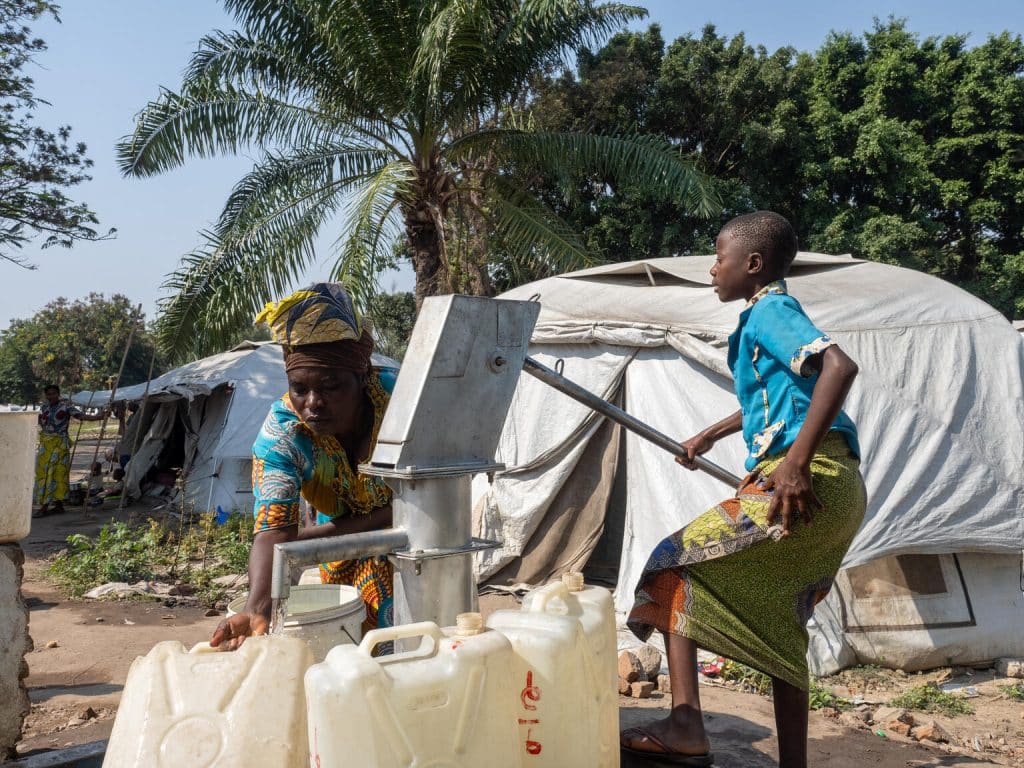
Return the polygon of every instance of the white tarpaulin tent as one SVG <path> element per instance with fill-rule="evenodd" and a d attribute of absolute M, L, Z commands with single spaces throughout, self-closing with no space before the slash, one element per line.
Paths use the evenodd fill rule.
<path fill-rule="evenodd" d="M 810 653 L 813 670 L 820 674 L 857 661 L 914 668 L 1024 654 L 1024 603 L 1021 567 L 1024 531 L 1024 339 L 995 309 L 946 282 L 911 270 L 844 257 L 800 253 L 787 283 L 815 322 L 859 362 L 860 374 L 846 404 L 860 431 L 870 509 L 829 598 L 816 612 Z M 509 468 L 490 485 L 478 478 L 475 489 L 474 534 L 503 541 L 503 547 L 480 555 L 481 577 L 495 584 L 539 583 L 568 568 L 583 568 L 617 583 L 616 609 L 627 612 L 638 576 L 653 546 L 730 492 L 717 479 L 681 469 L 667 453 L 598 419 L 583 406 L 523 374 L 501 438 L 498 458 Z M 727 337 L 735 327 L 741 304 L 721 304 L 709 286 L 712 257 L 683 257 L 609 265 L 535 282 L 507 293 L 503 298 L 537 298 L 543 305 L 530 353 L 549 367 L 564 360 L 564 376 L 616 402 L 643 421 L 681 440 L 737 409 L 726 361 Z M 708 458 L 742 475 L 743 443 L 737 435 L 715 446 Z"/>
<path fill-rule="evenodd" d="M 192 362 L 161 375 L 149 382 L 148 391 L 145 383 L 118 389 L 115 398 L 118 402 L 148 400 L 139 445 L 128 465 L 126 488 L 130 497 L 139 497 L 141 483 L 156 464 L 173 456 L 173 466 L 182 467 L 187 498 L 198 510 L 250 511 L 253 503 L 251 483 L 251 448 L 272 403 L 287 391 L 287 383 L 280 345 L 270 342 L 246 342 L 230 351 Z M 110 402 L 110 391 L 89 392 L 85 390 L 72 398 L 76 404 L 101 407 Z M 373 355 L 374 365 L 398 366 L 389 358 Z"/>

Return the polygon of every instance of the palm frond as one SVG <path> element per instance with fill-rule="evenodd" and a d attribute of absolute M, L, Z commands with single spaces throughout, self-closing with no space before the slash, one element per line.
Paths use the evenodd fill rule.
<path fill-rule="evenodd" d="M 308 92 L 316 87 L 322 77 L 322 64 L 326 53 L 321 46 L 296 51 L 294 45 L 281 43 L 273 39 L 253 38 L 236 31 L 229 32 L 215 31 L 201 39 L 185 73 L 184 83 L 218 83 L 244 88 L 256 92 L 277 94 L 279 98 L 297 91 Z"/>
<path fill-rule="evenodd" d="M 601 261 L 600 255 L 589 251 L 572 228 L 544 204 L 507 178 L 492 175 L 487 181 L 485 188 L 486 197 L 481 213 L 491 225 L 504 250 L 509 256 L 509 266 L 522 268 L 534 275 L 557 274 L 591 266 Z"/>
<path fill-rule="evenodd" d="M 320 3 L 316 12 L 318 31 L 329 47 L 331 69 L 339 75 L 331 79 L 360 94 L 364 104 L 373 108 L 377 114 L 392 118 L 409 108 L 409 73 L 411 58 L 411 42 L 414 38 L 416 23 L 415 4 L 404 0 L 379 0 L 369 5 L 364 0 L 335 0 L 329 3 Z"/>
<path fill-rule="evenodd" d="M 316 0 L 223 0 L 225 10 L 233 15 L 243 30 L 252 37 L 260 37 L 270 40 L 308 40 L 314 37 L 316 32 L 311 19 L 312 13 L 320 3 Z"/>
<path fill-rule="evenodd" d="M 439 5 L 418 39 L 413 66 L 413 76 L 418 83 L 428 105 L 437 105 L 445 94 L 453 91 L 456 86 L 470 93 L 478 93 L 482 80 L 482 69 L 479 65 L 490 60 L 489 49 L 496 37 L 498 20 L 491 13 L 502 4 L 484 0 L 449 0 Z"/>
<path fill-rule="evenodd" d="M 268 301 L 280 297 L 315 259 L 315 237 L 340 207 L 351 181 L 341 179 L 326 187 L 299 181 L 291 189 L 272 189 L 263 201 L 254 200 L 239 218 L 246 226 L 228 221 L 220 222 L 220 230 L 204 233 L 206 244 L 184 258 L 180 266 L 162 286 L 173 293 L 161 306 L 161 316 L 158 326 L 158 340 L 167 353 L 176 359 L 189 354 L 208 354 L 217 350 L 233 334 L 251 324 L 253 316 Z M 256 189 L 260 182 L 243 180 L 236 189 Z"/>
<path fill-rule="evenodd" d="M 233 154 L 250 145 L 293 145 L 330 143 L 343 128 L 335 119 L 308 106 L 293 104 L 224 86 L 218 89 L 204 89 L 178 94 L 165 90 L 157 101 L 152 102 L 140 113 L 134 133 L 121 139 L 115 149 L 119 167 L 124 175 L 149 176 L 180 166 L 189 155 L 210 156 L 220 153 Z"/>
<path fill-rule="evenodd" d="M 452 158 L 468 160 L 476 156 L 491 154 L 507 164 L 530 173 L 537 173 L 562 180 L 594 175 L 603 183 L 638 184 L 655 193 L 682 203 L 693 213 L 700 216 L 712 216 L 719 210 L 721 203 L 714 181 L 699 171 L 675 148 L 664 138 L 655 136 L 612 136 L 582 133 L 531 132 L 522 130 L 494 129 L 476 132 L 453 142 L 445 152 Z"/>
<path fill-rule="evenodd" d="M 348 199 L 342 225 L 338 257 L 332 270 L 332 276 L 344 284 L 361 312 L 368 313 L 378 288 L 377 275 L 390 259 L 390 251 L 385 250 L 403 236 L 404 230 L 397 216 L 398 206 L 411 199 L 415 169 L 405 161 L 392 161 L 364 183 L 361 188 Z"/>
<path fill-rule="evenodd" d="M 233 188 L 214 230 L 221 239 L 239 238 L 250 231 L 263 229 L 281 210 L 287 210 L 309 195 L 331 190 L 346 192 L 379 173 L 389 160 L 389 154 L 384 150 L 355 143 L 349 145 L 300 148 L 286 153 L 271 153 Z"/>
<path fill-rule="evenodd" d="M 416 72 L 420 89 L 428 88 L 431 106 L 449 120 L 492 109 L 516 98 L 533 73 L 549 65 L 568 62 L 581 46 L 599 44 L 631 20 L 646 15 L 644 9 L 619 3 L 597 3 L 587 0 L 449 0 L 443 3 L 434 20 L 436 27 L 419 40 Z"/>

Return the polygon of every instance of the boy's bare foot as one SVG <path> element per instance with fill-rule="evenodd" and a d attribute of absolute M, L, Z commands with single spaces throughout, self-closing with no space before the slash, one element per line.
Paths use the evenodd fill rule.
<path fill-rule="evenodd" d="M 620 736 L 621 745 L 638 752 L 661 753 L 695 756 L 703 756 L 709 754 L 710 746 L 703 724 L 699 717 L 677 715 L 673 713 L 667 717 L 639 727 L 630 728 L 623 731 Z"/>

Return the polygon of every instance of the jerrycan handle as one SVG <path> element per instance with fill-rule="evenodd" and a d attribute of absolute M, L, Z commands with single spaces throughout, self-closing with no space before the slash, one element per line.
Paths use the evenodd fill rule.
<path fill-rule="evenodd" d="M 536 590 L 531 596 L 529 607 L 529 612 L 546 612 L 551 601 L 559 599 L 564 603 L 567 609 L 570 595 L 568 587 L 562 582 L 558 580 Z"/>
<path fill-rule="evenodd" d="M 418 637 L 423 638 L 416 649 L 375 658 L 379 664 L 384 664 L 416 658 L 424 658 L 436 655 L 440 642 L 443 638 L 443 634 L 436 623 L 427 621 L 377 629 L 367 632 L 359 645 L 359 652 L 368 657 L 372 657 L 372 652 L 377 645 L 396 640 Z M 428 638 L 432 639 L 429 645 L 425 650 L 423 639 Z"/>

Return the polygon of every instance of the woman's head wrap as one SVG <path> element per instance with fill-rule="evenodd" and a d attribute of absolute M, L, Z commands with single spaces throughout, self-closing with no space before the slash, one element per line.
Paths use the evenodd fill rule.
<path fill-rule="evenodd" d="M 339 283 L 318 283 L 294 293 L 281 301 L 268 303 L 256 318 L 256 323 L 265 323 L 270 327 L 273 338 L 283 346 L 286 371 L 298 368 L 330 368 L 365 373 L 370 366 L 373 343 L 369 323 L 360 318 L 347 291 Z"/>

